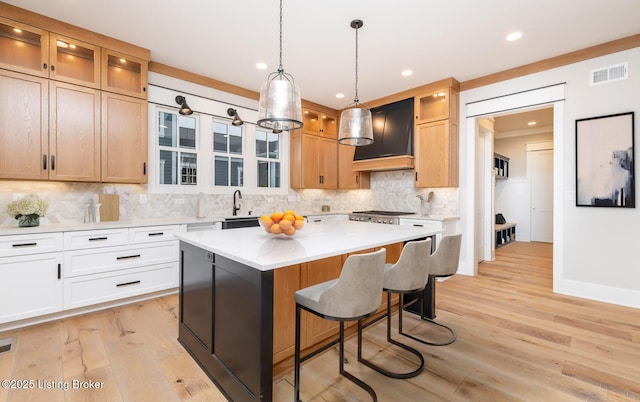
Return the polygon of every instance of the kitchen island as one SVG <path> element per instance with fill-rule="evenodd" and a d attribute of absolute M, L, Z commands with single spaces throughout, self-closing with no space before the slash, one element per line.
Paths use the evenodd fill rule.
<path fill-rule="evenodd" d="M 177 235 L 180 240 L 180 306 L 179 341 L 231 401 L 272 401 L 274 324 L 274 298 L 283 296 L 277 292 L 291 293 L 291 300 L 296 288 L 274 286 L 274 273 L 310 263 L 416 239 L 435 236 L 440 231 L 431 227 L 412 227 L 344 221 L 343 222 L 309 223 L 292 237 L 269 235 L 261 227 L 184 233 Z"/>

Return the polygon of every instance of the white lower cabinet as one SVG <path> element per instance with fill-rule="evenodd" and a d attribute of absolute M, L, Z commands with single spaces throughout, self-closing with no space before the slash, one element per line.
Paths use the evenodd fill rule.
<path fill-rule="evenodd" d="M 179 287 L 179 241 L 172 236 L 179 231 L 180 225 L 155 226 L 12 235 L 0 236 L 0 330 L 13 326 L 12 321 L 25 320 L 17 326 L 29 324 L 27 319 L 68 310 Z"/>
<path fill-rule="evenodd" d="M 0 324 L 61 311 L 63 307 L 63 282 L 61 275 L 62 252 L 44 253 L 0 258 Z"/>
<path fill-rule="evenodd" d="M 64 295 L 64 303 L 65 309 L 76 308 L 115 300 L 170 288 L 178 286 L 176 274 L 178 262 L 169 263 L 130 269 L 124 272 L 118 271 L 106 272 L 98 274 L 79 276 L 64 279 L 65 290 Z"/>

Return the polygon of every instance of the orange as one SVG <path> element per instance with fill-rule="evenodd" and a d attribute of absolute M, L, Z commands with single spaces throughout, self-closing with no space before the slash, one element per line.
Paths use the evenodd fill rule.
<path fill-rule="evenodd" d="M 304 217 L 300 215 L 295 215 L 295 220 L 304 220 Z"/>
<path fill-rule="evenodd" d="M 298 230 L 302 229 L 303 228 L 305 223 L 304 219 L 296 219 L 294 223 L 294 227 Z"/>
<path fill-rule="evenodd" d="M 291 214 L 285 214 L 282 219 L 284 220 L 288 220 L 292 222 L 292 224 L 295 220 L 295 215 Z"/>
<path fill-rule="evenodd" d="M 281 229 L 279 224 L 277 223 L 275 223 L 271 226 L 270 231 L 271 233 L 276 234 L 280 234 L 282 233 L 282 229 Z"/>
<path fill-rule="evenodd" d="M 295 217 L 295 212 L 293 210 L 289 209 L 289 210 L 284 211 L 283 215 L 294 215 Z"/>
<path fill-rule="evenodd" d="M 294 234 L 296 232 L 296 228 L 293 226 L 292 225 L 289 229 L 285 230 L 284 231 L 285 234 L 290 236 Z"/>
<path fill-rule="evenodd" d="M 279 224 L 281 230 L 285 232 L 285 234 L 287 230 L 293 226 L 293 221 L 286 219 L 286 215 L 285 218 L 282 219 Z"/>
<path fill-rule="evenodd" d="M 283 218 L 284 214 L 280 212 L 273 212 L 270 217 L 274 222 L 278 222 Z"/>
<path fill-rule="evenodd" d="M 269 227 L 274 223 L 270 216 L 268 215 L 262 215 L 260 218 L 261 221 L 264 226 Z"/>

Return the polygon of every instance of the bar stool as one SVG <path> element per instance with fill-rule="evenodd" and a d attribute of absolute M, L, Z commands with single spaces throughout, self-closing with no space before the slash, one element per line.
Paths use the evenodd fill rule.
<path fill-rule="evenodd" d="M 441 277 L 448 277 L 453 275 L 457 272 L 459 260 L 462 234 L 449 235 L 442 238 L 435 252 L 431 255 L 430 280 L 434 280 Z M 434 320 L 425 318 L 421 311 L 422 320 L 431 323 L 447 330 L 450 334 L 450 338 L 443 342 L 434 342 L 423 339 L 407 333 L 403 331 L 401 317 L 400 315 L 399 328 L 400 334 L 427 345 L 436 346 L 446 346 L 456 341 L 456 332 L 451 328 Z M 422 309 L 422 292 L 420 298 L 416 299 Z M 401 315 L 402 308 L 399 310 Z"/>
<path fill-rule="evenodd" d="M 387 326 L 387 341 L 409 352 L 417 357 L 419 361 L 419 365 L 415 370 L 405 373 L 392 372 L 362 357 L 362 320 L 358 320 L 358 361 L 384 375 L 392 378 L 403 379 L 415 377 L 422 372 L 424 365 L 424 359 L 421 353 L 417 350 L 392 338 L 391 333 L 391 293 L 399 294 L 401 306 L 403 302 L 403 294 L 408 293 L 422 292 L 425 287 L 430 273 L 431 239 L 407 242 L 404 246 L 397 263 L 385 265 L 383 291 L 387 293 L 387 310 L 386 314 Z M 399 314 L 400 326 L 402 318 L 401 308 Z"/>
<path fill-rule="evenodd" d="M 383 287 L 383 283 L 386 249 L 383 248 L 375 252 L 363 254 L 351 255 L 345 261 L 339 278 L 318 284 L 299 290 L 295 294 L 296 308 L 294 373 L 294 401 L 299 402 L 300 386 L 300 364 L 328 348 L 327 345 L 301 358 L 300 353 L 300 326 L 301 308 L 324 319 L 339 321 L 339 373 L 368 392 L 375 402 L 377 398 L 375 391 L 366 383 L 344 370 L 344 322 L 357 320 L 367 317 L 376 311 L 380 304 L 380 293 Z"/>

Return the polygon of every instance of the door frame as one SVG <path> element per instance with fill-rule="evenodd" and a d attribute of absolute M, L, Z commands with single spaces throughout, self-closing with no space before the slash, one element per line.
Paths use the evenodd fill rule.
<path fill-rule="evenodd" d="M 527 180 L 529 184 L 529 191 L 530 203 L 532 204 L 531 197 L 533 193 L 532 158 L 534 152 L 545 151 L 551 151 L 552 155 L 555 154 L 552 141 L 544 141 L 546 142 L 531 143 L 526 145 L 526 156 L 527 176 Z M 530 216 L 529 232 L 529 238 L 532 239 L 533 229 L 533 216 L 532 205 L 530 205 L 529 218 Z M 551 190 L 553 193 L 553 185 Z"/>
<path fill-rule="evenodd" d="M 463 233 L 475 233 L 477 219 L 475 209 L 476 183 L 477 119 L 495 114 L 546 105 L 553 106 L 554 158 L 554 208 L 553 229 L 554 233 L 553 262 L 553 290 L 560 288 L 563 269 L 563 235 L 562 231 L 564 187 L 564 115 L 565 83 L 560 83 L 478 101 L 470 102 L 465 105 L 466 117 L 466 132 L 467 146 L 461 148 L 461 158 L 467 161 L 464 182 L 464 192 L 461 207 L 461 224 Z M 460 254 L 465 258 L 459 268 L 458 273 L 477 276 L 478 268 L 475 239 L 463 239 L 463 249 Z"/>

